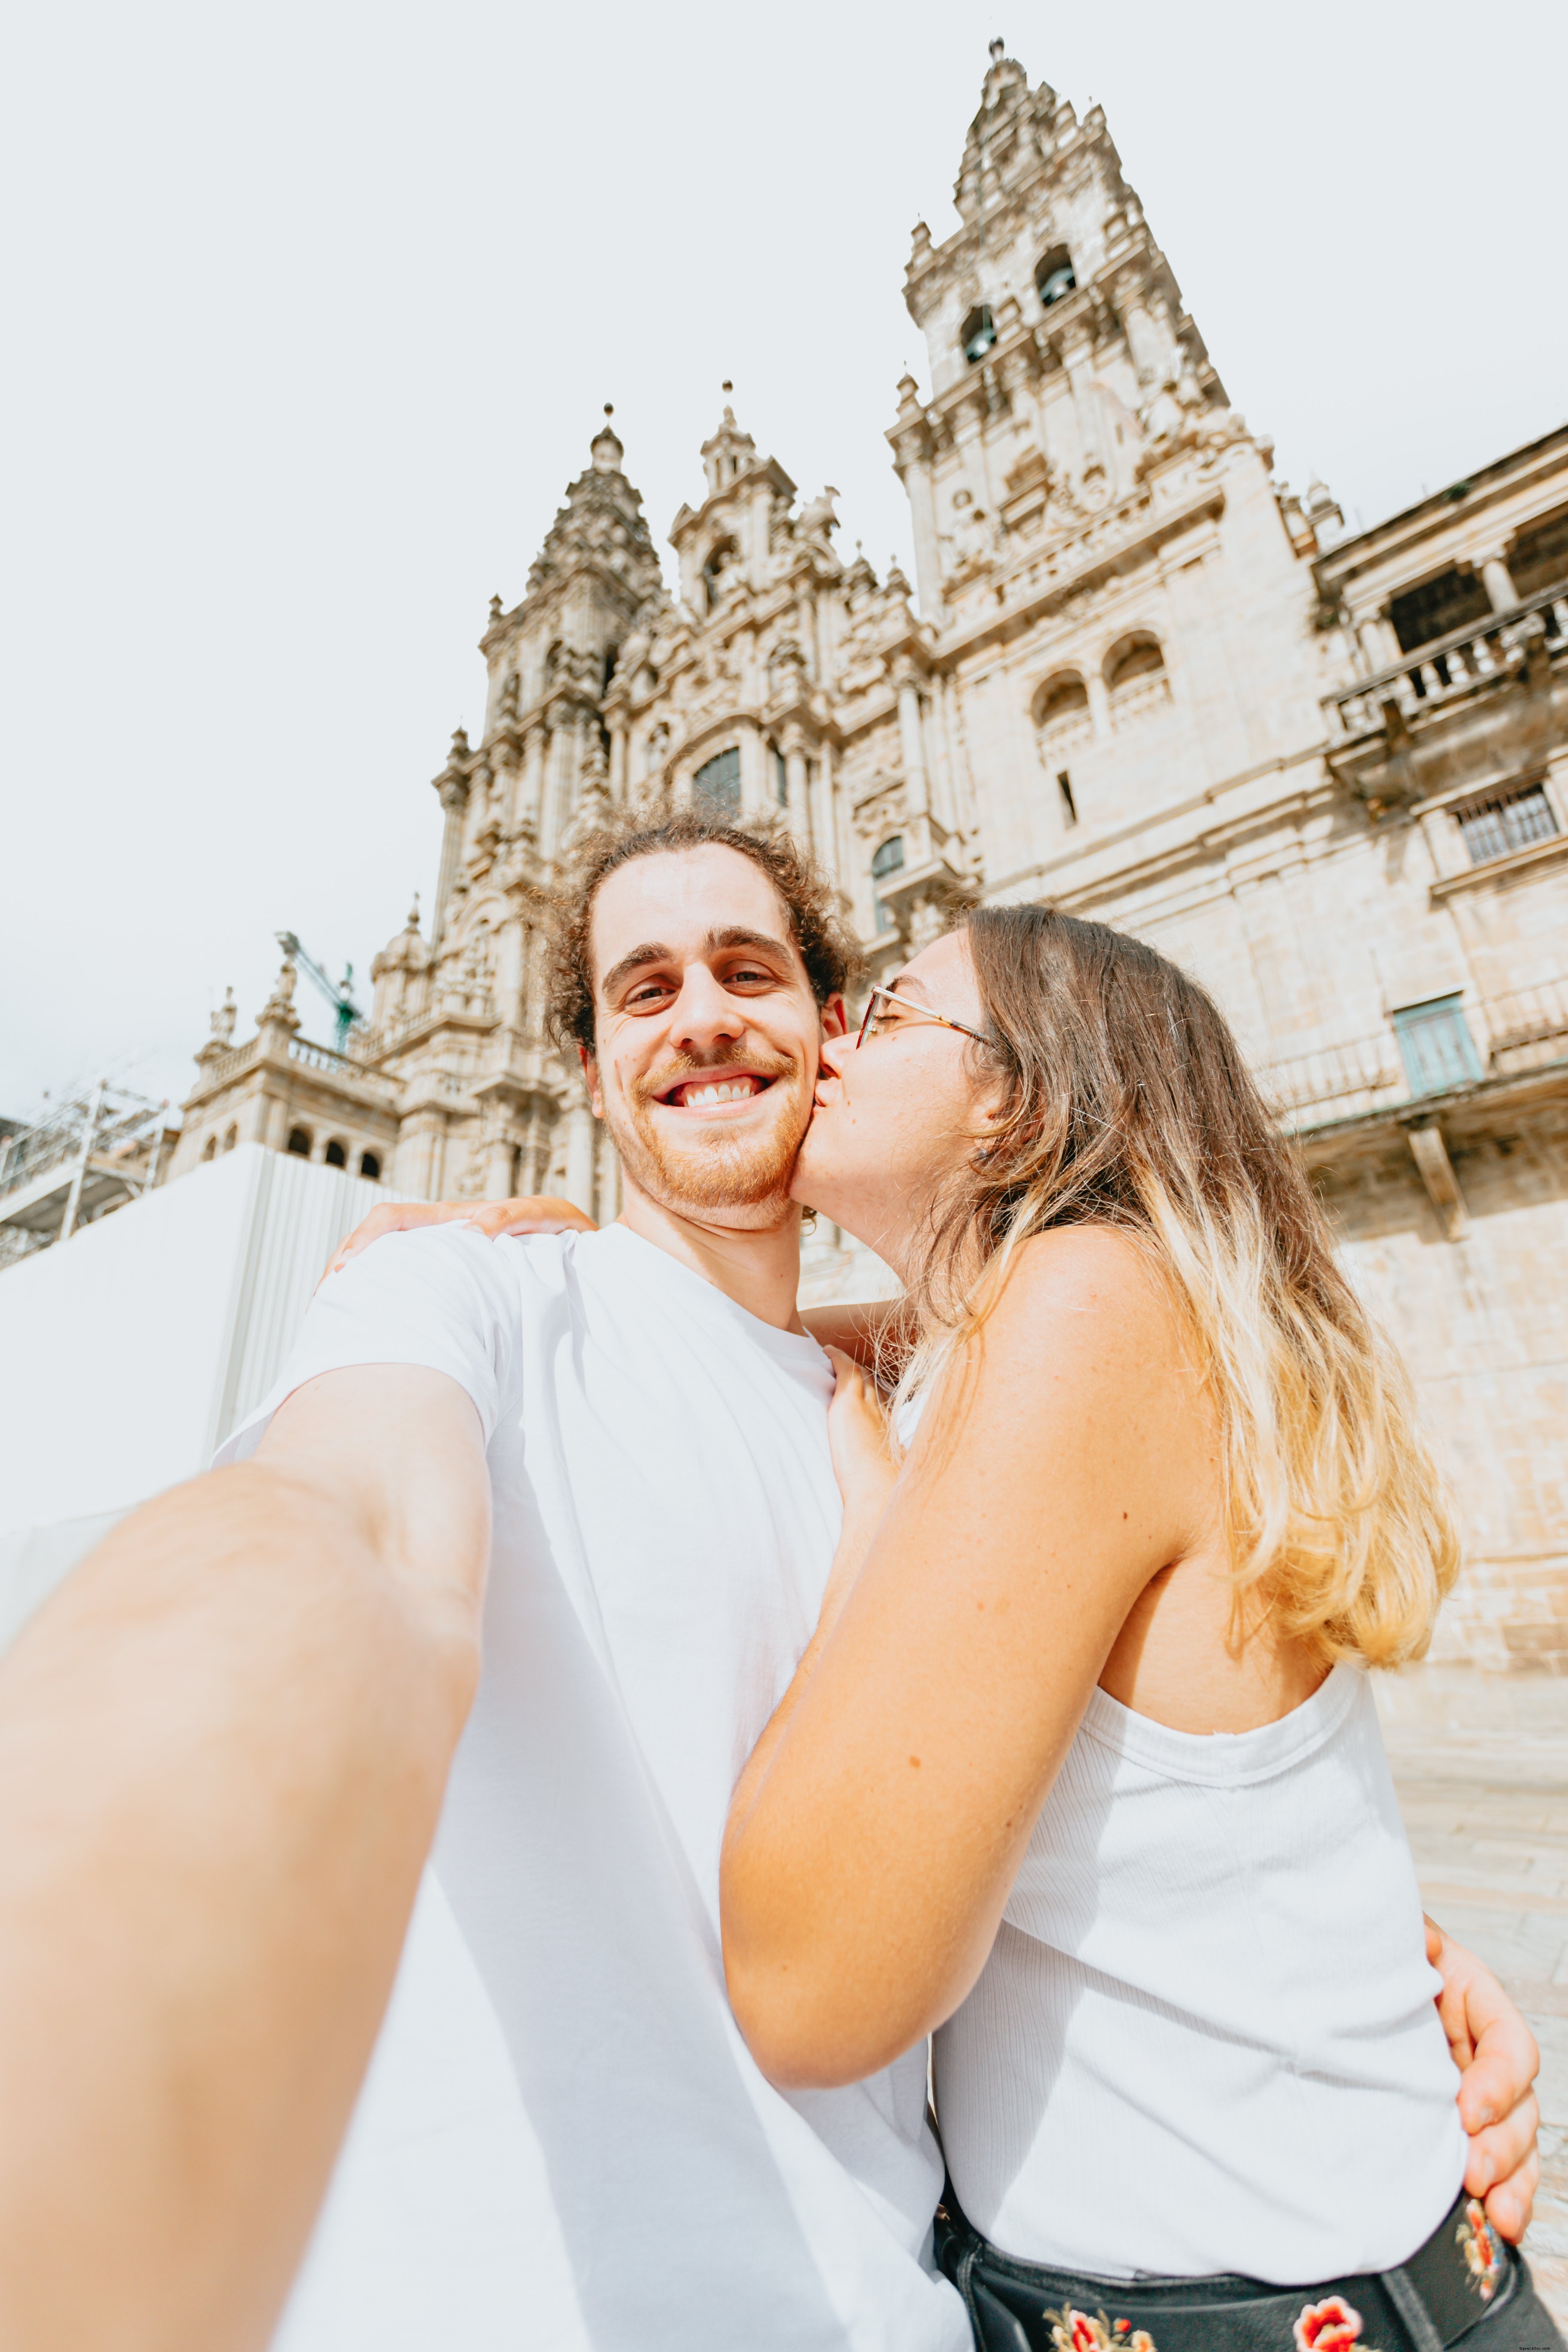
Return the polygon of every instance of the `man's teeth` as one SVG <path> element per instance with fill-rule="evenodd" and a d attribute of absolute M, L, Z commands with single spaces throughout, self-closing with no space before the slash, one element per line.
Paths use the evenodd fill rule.
<path fill-rule="evenodd" d="M 701 1108 L 749 1097 L 757 1090 L 750 1076 L 737 1079 L 686 1087 L 679 1097 L 683 1108 Z"/>

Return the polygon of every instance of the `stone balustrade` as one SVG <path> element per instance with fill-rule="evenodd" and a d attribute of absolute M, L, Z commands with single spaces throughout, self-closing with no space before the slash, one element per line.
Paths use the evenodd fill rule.
<path fill-rule="evenodd" d="M 1551 653 L 1568 649 L 1568 582 L 1418 648 L 1400 661 L 1324 698 L 1324 708 L 1335 734 L 1350 737 L 1384 730 L 1385 705 L 1394 704 L 1412 721 L 1462 696 L 1520 677 L 1529 635 L 1540 629 Z"/>
<path fill-rule="evenodd" d="M 400 1090 L 395 1084 L 374 1076 L 349 1056 L 295 1036 L 289 1041 L 289 1058 L 292 1063 L 329 1077 L 336 1085 L 345 1085 L 355 1093 L 395 1112 L 399 1105 Z"/>

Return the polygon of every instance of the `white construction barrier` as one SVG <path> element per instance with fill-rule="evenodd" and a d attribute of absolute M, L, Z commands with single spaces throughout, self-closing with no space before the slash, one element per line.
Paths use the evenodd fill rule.
<path fill-rule="evenodd" d="M 0 1273 L 0 1649 L 61 1575 L 132 1506 L 205 1468 L 220 1441 L 272 1384 L 314 1288 L 339 1242 L 388 1192 L 343 1171 L 245 1145 Z"/>

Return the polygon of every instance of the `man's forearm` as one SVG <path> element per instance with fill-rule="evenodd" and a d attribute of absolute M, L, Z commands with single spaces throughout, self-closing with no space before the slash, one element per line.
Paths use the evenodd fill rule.
<path fill-rule="evenodd" d="M 47 1604 L 0 1667 L 0 2343 L 24 2352 L 230 2352 L 266 2343 L 309 2231 L 378 2027 L 476 1675 L 479 1576 L 467 1613 L 449 1579 L 426 1601 L 416 1579 L 392 1573 L 364 1517 L 287 1469 L 257 1463 L 195 1481 L 132 1515 Z"/>

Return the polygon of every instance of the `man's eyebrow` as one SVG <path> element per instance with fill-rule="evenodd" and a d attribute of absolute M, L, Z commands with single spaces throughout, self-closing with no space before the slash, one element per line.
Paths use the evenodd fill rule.
<path fill-rule="evenodd" d="M 637 970 L 646 966 L 674 960 L 674 950 L 660 943 L 646 943 L 636 948 L 619 961 L 600 981 L 600 991 L 607 997 L 623 982 Z"/>
<path fill-rule="evenodd" d="M 711 952 L 725 949 L 751 947 L 788 962 L 793 960 L 794 951 L 786 942 L 755 929 L 743 927 L 731 927 L 709 931 L 704 943 L 705 951 Z"/>

